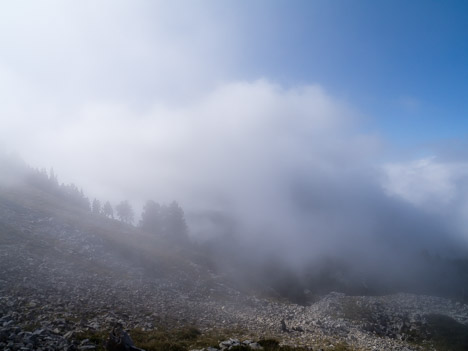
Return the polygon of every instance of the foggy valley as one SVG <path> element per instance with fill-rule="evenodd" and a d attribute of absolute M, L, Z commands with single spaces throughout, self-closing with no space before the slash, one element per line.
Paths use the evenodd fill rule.
<path fill-rule="evenodd" d="M 468 174 L 466 105 L 467 79 L 466 16 L 468 9 L 464 2 L 430 3 L 422 1 L 381 3 L 328 1 L 189 2 L 181 1 L 82 1 L 47 1 L 0 5 L 0 350 L 148 350 L 191 351 L 242 350 L 289 351 L 440 350 L 457 351 L 468 350 Z M 426 31 L 429 22 L 437 32 Z"/>

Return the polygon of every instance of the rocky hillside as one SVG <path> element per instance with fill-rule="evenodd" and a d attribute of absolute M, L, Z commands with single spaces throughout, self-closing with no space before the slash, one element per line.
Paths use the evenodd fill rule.
<path fill-rule="evenodd" d="M 65 204 L 52 194 L 47 194 L 31 186 L 0 187 L 0 350 L 88 350 L 102 348 L 104 337 L 118 321 L 142 339 L 162 330 L 180 330 L 190 326 L 201 332 L 179 345 L 179 349 L 199 349 L 217 345 L 227 337 L 255 340 L 276 339 L 283 345 L 292 345 L 309 349 L 362 350 L 468 350 L 468 306 L 458 302 L 436 297 L 402 294 L 374 297 L 354 296 L 332 293 L 309 305 L 302 306 L 238 289 L 237 282 L 228 281 L 210 267 L 208 258 L 203 256 L 195 245 L 178 246 L 146 234 L 133 227 L 113 220 L 95 216 L 74 206 Z M 167 345 L 146 343 L 135 338 L 137 346 L 153 349 L 167 349 Z"/>

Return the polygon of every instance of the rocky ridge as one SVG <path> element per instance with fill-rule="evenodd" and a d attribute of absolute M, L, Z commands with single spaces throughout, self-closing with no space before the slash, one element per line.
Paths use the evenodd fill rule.
<path fill-rule="evenodd" d="M 430 315 L 444 315 L 464 326 L 468 326 L 468 305 L 437 297 L 402 294 L 375 297 L 347 296 L 337 293 L 328 294 L 309 306 L 302 306 L 245 294 L 236 288 L 235 282 L 228 282 L 194 263 L 184 266 L 186 270 L 172 269 L 172 263 L 153 267 L 110 247 L 107 239 L 92 229 L 78 226 L 73 222 L 29 208 L 2 202 L 0 206 L 1 235 L 0 240 L 0 350 L 83 350 L 96 348 L 96 341 L 76 338 L 83 331 L 110 330 L 117 320 L 130 329 L 151 330 L 161 325 L 176 327 L 194 325 L 204 332 L 229 328 L 240 338 L 253 338 L 275 337 L 285 344 L 306 346 L 313 349 L 326 348 L 332 349 L 340 342 L 361 350 L 418 350 L 422 345 L 415 343 L 414 335 L 425 335 Z"/>

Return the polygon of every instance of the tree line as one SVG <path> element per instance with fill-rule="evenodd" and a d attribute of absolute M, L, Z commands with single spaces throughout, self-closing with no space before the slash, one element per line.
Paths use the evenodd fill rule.
<path fill-rule="evenodd" d="M 132 206 L 128 200 L 124 200 L 117 204 L 113 207 L 109 201 L 102 202 L 96 198 L 91 202 L 85 195 L 82 189 L 73 184 L 60 184 L 57 176 L 53 169 L 48 172 L 44 169 L 39 170 L 35 169 L 29 169 L 27 180 L 30 184 L 55 195 L 69 203 L 92 213 L 93 215 L 105 217 L 111 219 L 117 219 L 124 223 L 133 225 L 135 221 L 135 212 Z M 145 232 L 179 241 L 184 240 L 188 238 L 188 229 L 185 218 L 184 212 L 180 205 L 175 201 L 168 204 L 161 204 L 152 200 L 148 200 L 144 206 L 140 220 L 137 226 Z"/>

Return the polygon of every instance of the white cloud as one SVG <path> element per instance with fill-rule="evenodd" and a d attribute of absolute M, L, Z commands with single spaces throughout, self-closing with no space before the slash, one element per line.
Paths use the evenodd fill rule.
<path fill-rule="evenodd" d="M 213 88 L 214 84 L 226 78 L 238 53 L 236 47 L 238 39 L 229 23 L 215 16 L 209 3 L 202 6 L 195 3 L 182 2 L 146 1 L 82 1 L 78 3 L 71 1 L 26 1 L 2 4 L 0 10 L 0 64 L 29 85 L 42 99 L 50 100 L 59 105 L 83 104 L 90 100 L 123 100 L 136 104 L 150 104 L 156 99 L 179 103 L 185 99 L 189 99 Z M 8 91 L 8 83 L 0 81 L 0 85 Z"/>
<path fill-rule="evenodd" d="M 433 157 L 431 158 L 426 158 L 404 163 L 392 163 L 386 164 L 383 168 L 386 174 L 386 178 L 383 185 L 386 191 L 391 195 L 397 196 L 406 200 L 415 205 L 435 210 L 443 210 L 457 200 L 460 194 L 459 190 L 460 181 L 468 177 L 468 164 L 464 163 L 446 163 L 438 161 Z"/>
<path fill-rule="evenodd" d="M 114 202 L 127 198 L 139 207 L 148 199 L 165 202 L 175 199 L 179 200 L 188 212 L 204 210 L 225 210 L 235 217 L 242 219 L 243 233 L 267 233 L 272 238 L 303 226 L 297 219 L 295 200 L 291 198 L 291 188 L 295 182 L 309 181 L 315 184 L 321 180 L 341 184 L 349 180 L 351 185 L 356 175 L 367 169 L 378 148 L 379 141 L 371 136 L 358 135 L 352 132 L 357 117 L 351 109 L 325 92 L 320 86 L 313 85 L 287 89 L 265 80 L 252 82 L 238 82 L 222 85 L 192 103 L 179 106 L 159 103 L 142 110 L 127 104 L 104 102 L 89 103 L 77 110 L 70 110 L 67 118 L 61 119 L 62 111 L 49 111 L 48 117 L 53 123 L 42 124 L 40 120 L 31 120 L 28 128 L 23 130 L 23 124 L 13 125 L 1 136 L 30 162 L 39 167 L 54 167 L 62 181 L 78 183 L 89 195 Z M 327 219 L 321 219 L 316 228 L 327 228 Z M 340 225 L 341 231 L 345 230 L 346 224 Z M 17 138 L 22 133 L 25 138 Z"/>
<path fill-rule="evenodd" d="M 17 137 L 24 125 L 13 126 L 1 136 L 21 152 L 25 158 L 39 165 L 55 166 L 68 180 L 79 174 L 80 179 L 76 179 L 95 189 L 99 189 L 112 179 L 121 184 L 115 188 L 124 187 L 128 183 L 151 185 L 155 187 L 155 195 L 171 193 L 175 196 L 183 197 L 183 193 L 191 189 L 252 187 L 251 191 L 267 186 L 269 179 L 275 179 L 289 172 L 306 172 L 315 167 L 314 172 L 327 172 L 328 163 L 343 162 L 344 168 L 353 166 L 354 153 L 366 154 L 361 149 L 362 144 L 374 143 L 373 138 L 351 137 L 346 126 L 353 117 L 352 113 L 342 104 L 330 97 L 317 85 L 288 90 L 264 80 L 251 83 L 235 83 L 223 85 L 189 106 L 176 107 L 158 104 L 142 112 L 127 105 L 114 103 L 101 103 L 89 104 L 77 111 L 69 111 L 69 118 L 62 120 L 60 115 L 65 111 L 49 111 L 49 118 L 56 123 L 42 124 L 31 119 L 29 130 L 23 130 L 27 143 Z M 100 179 L 100 183 L 93 185 L 93 178 Z M 147 189 L 139 189 L 140 194 L 147 194 Z M 182 194 L 177 194 L 177 189 L 183 189 Z M 355 140 L 350 146 L 350 138 Z"/>

